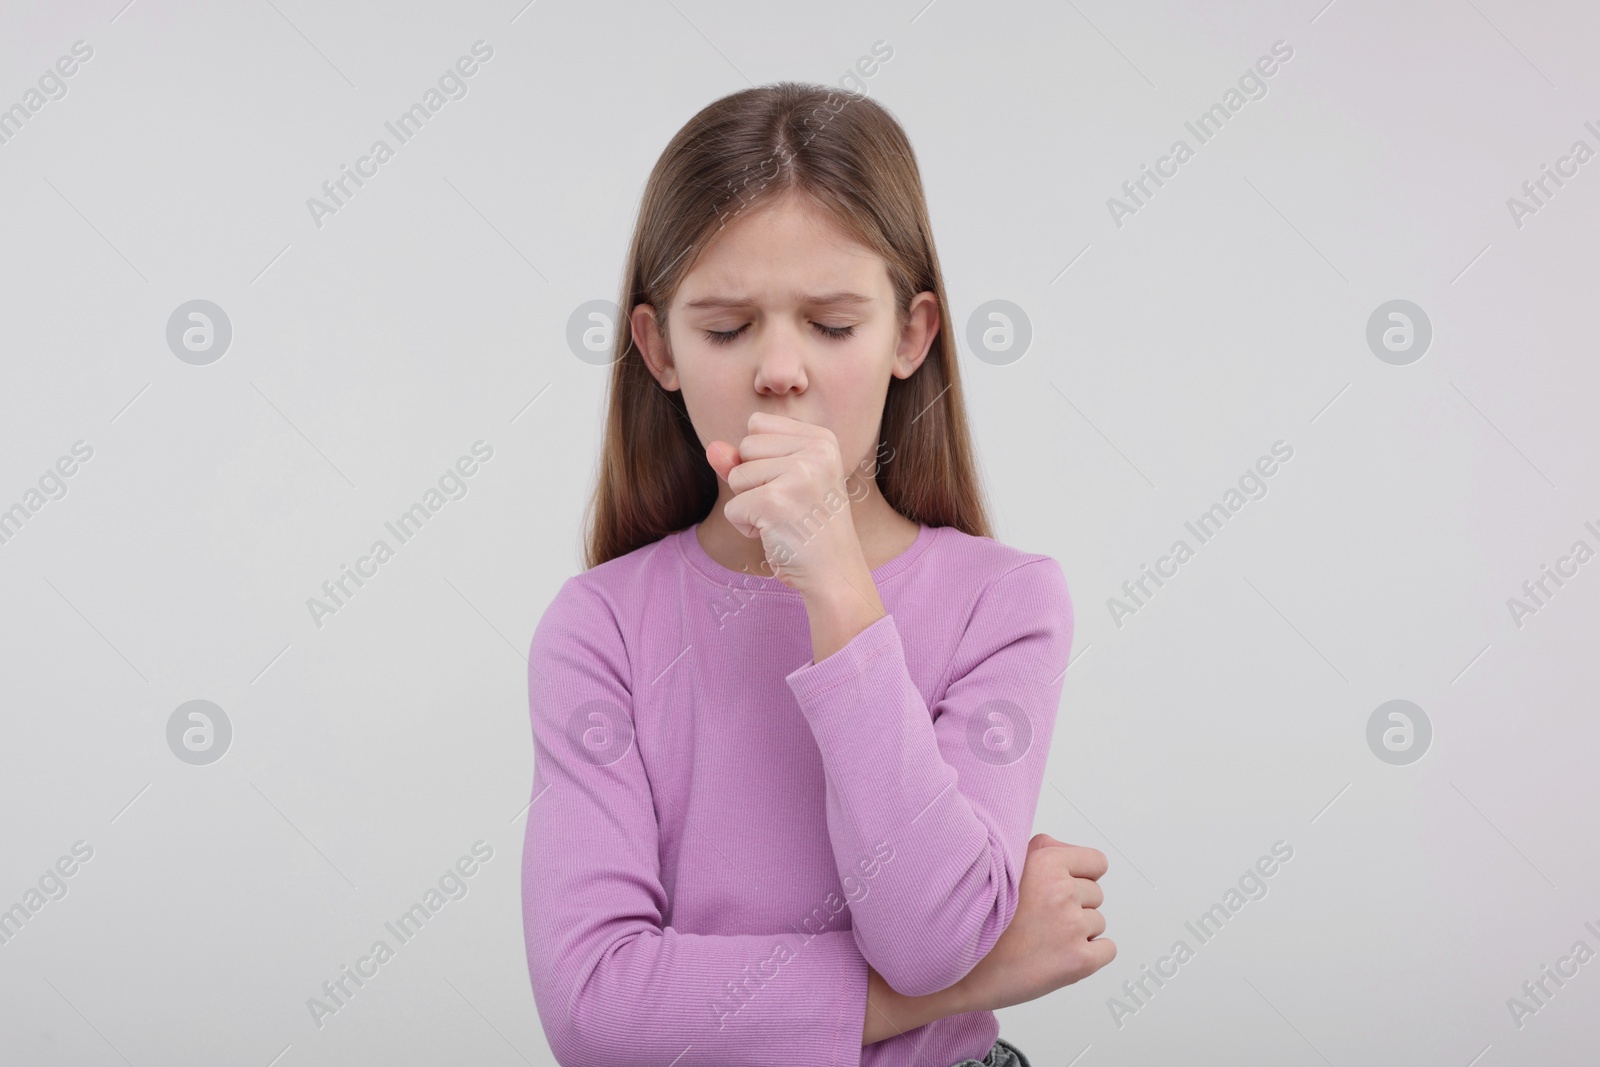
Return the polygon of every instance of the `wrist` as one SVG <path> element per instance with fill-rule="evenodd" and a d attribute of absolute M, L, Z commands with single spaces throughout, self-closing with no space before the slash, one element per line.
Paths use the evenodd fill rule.
<path fill-rule="evenodd" d="M 865 579 L 833 576 L 816 587 L 801 590 L 809 622 L 815 662 L 819 663 L 850 642 L 860 633 L 887 613 L 870 574 L 866 572 Z"/>
<path fill-rule="evenodd" d="M 965 979 L 943 990 L 920 996 L 910 996 L 899 993 L 874 969 L 869 968 L 868 1004 L 862 1043 L 869 1044 L 904 1033 L 940 1019 L 978 1009 L 969 997 Z"/>
<path fill-rule="evenodd" d="M 974 1001 L 970 994 L 971 987 L 965 977 L 953 985 L 932 995 L 939 999 L 940 1018 L 981 1010 L 981 1006 Z"/>
<path fill-rule="evenodd" d="M 849 567 L 808 576 L 800 580 L 794 587 L 808 604 L 824 610 L 839 610 L 849 605 L 859 604 L 865 599 L 870 599 L 877 589 L 871 571 L 863 563 L 859 566 Z"/>

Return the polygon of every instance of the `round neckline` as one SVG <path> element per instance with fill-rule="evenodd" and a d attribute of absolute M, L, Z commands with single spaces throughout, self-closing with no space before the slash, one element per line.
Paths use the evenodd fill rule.
<path fill-rule="evenodd" d="M 762 591 L 797 597 L 804 595 L 776 578 L 732 570 L 713 559 L 697 539 L 695 523 L 675 534 L 679 553 L 693 569 L 720 587 L 734 586 L 750 591 Z M 912 565 L 932 541 L 938 528 L 919 523 L 917 536 L 905 550 L 870 572 L 877 585 L 899 574 Z"/>

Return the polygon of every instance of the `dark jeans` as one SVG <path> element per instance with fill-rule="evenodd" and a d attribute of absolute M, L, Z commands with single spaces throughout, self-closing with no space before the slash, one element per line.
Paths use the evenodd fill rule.
<path fill-rule="evenodd" d="M 1018 1048 L 1002 1038 L 998 1038 L 983 1060 L 968 1058 L 950 1066 L 952 1067 L 1031 1067 L 1029 1060 Z"/>

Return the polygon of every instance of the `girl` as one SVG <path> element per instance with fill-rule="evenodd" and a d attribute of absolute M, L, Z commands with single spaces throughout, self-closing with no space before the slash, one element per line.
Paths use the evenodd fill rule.
<path fill-rule="evenodd" d="M 992 540 L 973 465 L 946 299 L 913 150 L 892 115 L 873 101 L 792 82 L 738 92 L 706 107 L 673 137 L 647 182 L 628 257 L 606 427 L 583 572 L 563 584 L 537 627 L 528 661 L 536 765 L 523 862 L 524 933 L 534 995 L 548 1043 L 562 1065 L 1021 1065 L 1029 1061 L 999 1035 L 994 1009 L 1034 999 L 1097 970 L 1115 955 L 1099 912 L 1105 855 L 1029 832 L 1042 784 L 1074 622 L 1060 565 Z"/>

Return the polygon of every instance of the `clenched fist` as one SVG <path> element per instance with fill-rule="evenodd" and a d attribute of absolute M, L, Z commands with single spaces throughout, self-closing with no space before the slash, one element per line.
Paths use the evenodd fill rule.
<path fill-rule="evenodd" d="M 1106 854 L 1089 847 L 1066 844 L 1040 832 L 1029 841 L 1019 889 L 1019 901 L 1012 921 L 988 954 L 958 984 L 968 1010 L 993 1010 L 1031 1001 L 1088 976 L 1111 962 L 1117 953 L 1115 943 L 1101 936 L 1107 924 L 1098 909 L 1104 897 L 1097 880 L 1108 870 Z"/>

